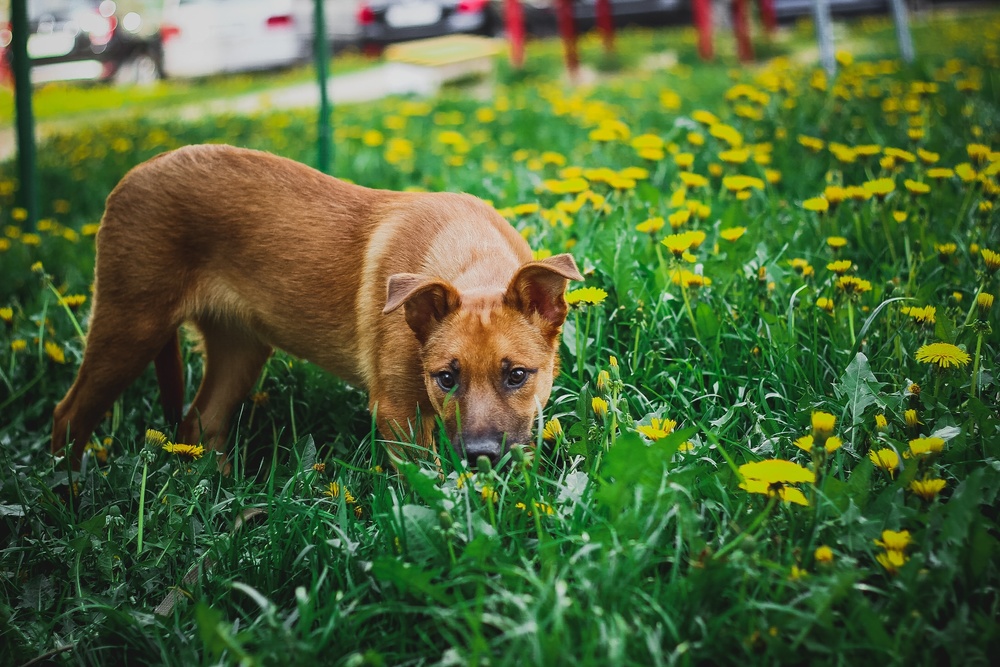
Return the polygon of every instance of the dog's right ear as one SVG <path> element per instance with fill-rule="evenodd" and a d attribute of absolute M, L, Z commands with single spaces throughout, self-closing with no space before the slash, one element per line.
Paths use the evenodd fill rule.
<path fill-rule="evenodd" d="M 417 337 L 421 344 L 425 343 L 433 328 L 449 314 L 460 306 L 460 296 L 453 286 L 441 279 L 415 274 L 402 273 L 389 276 L 386 303 L 382 314 L 390 314 L 403 305 L 406 322 Z"/>

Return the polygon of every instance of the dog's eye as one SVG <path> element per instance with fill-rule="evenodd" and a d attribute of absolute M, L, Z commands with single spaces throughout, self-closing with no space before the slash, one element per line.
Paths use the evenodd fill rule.
<path fill-rule="evenodd" d="M 509 372 L 506 381 L 507 388 L 515 389 L 524 385 L 527 379 L 529 374 L 527 370 L 522 368 L 514 368 Z"/>
<path fill-rule="evenodd" d="M 456 387 L 458 382 L 457 375 L 449 371 L 442 371 L 434 375 L 437 384 L 443 391 L 447 392 L 451 391 Z"/>

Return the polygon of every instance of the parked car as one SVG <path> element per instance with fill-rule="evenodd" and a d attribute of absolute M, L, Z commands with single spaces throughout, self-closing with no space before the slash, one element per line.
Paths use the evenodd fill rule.
<path fill-rule="evenodd" d="M 59 81 L 115 81 L 123 83 L 150 83 L 160 76 L 161 55 L 156 11 L 146 3 L 126 0 L 32 0 L 27 3 L 29 31 L 27 48 L 31 64 L 32 83 Z M 9 66 L 10 28 L 6 27 L 0 34 L 0 45 L 3 49 L 3 56 Z"/>
<path fill-rule="evenodd" d="M 357 20 L 357 0 L 323 0 L 327 42 L 332 50 L 339 50 L 357 43 L 361 32 Z M 303 58 L 311 58 L 313 53 L 314 24 L 314 14 L 315 4 L 314 0 L 293 0 L 293 15 L 302 50 Z"/>
<path fill-rule="evenodd" d="M 494 5 L 488 0 L 362 0 L 357 9 L 357 22 L 360 28 L 360 41 L 364 49 L 380 48 L 392 43 L 459 33 L 477 34 L 491 36 L 500 33 L 503 27 L 498 5 Z"/>
<path fill-rule="evenodd" d="M 615 27 L 636 26 L 658 26 L 686 21 L 690 19 L 690 0 L 611 0 L 611 11 Z M 536 35 L 549 35 L 557 33 L 557 8 L 555 0 L 522 0 L 526 31 Z M 596 21 L 596 0 L 575 0 L 573 4 L 574 23 L 578 31 L 585 31 L 594 28 Z"/>
<path fill-rule="evenodd" d="M 167 77 L 196 77 L 224 73 L 285 67 L 298 62 L 302 56 L 301 44 L 291 0 L 164 0 L 161 34 L 163 57 L 163 71 Z"/>

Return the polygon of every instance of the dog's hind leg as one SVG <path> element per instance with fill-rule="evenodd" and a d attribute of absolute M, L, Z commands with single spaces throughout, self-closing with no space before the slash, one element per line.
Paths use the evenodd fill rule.
<path fill-rule="evenodd" d="M 225 474 L 230 469 L 224 451 L 231 414 L 252 388 L 272 350 L 270 346 L 259 339 L 254 333 L 237 322 L 217 319 L 204 319 L 196 322 L 203 338 L 204 356 L 204 373 L 200 387 L 180 430 L 179 441 L 193 444 L 201 441 L 209 448 L 219 452 L 219 467 Z"/>
<path fill-rule="evenodd" d="M 160 393 L 160 400 L 164 413 L 166 421 L 173 424 L 179 424 L 183 415 L 184 385 L 183 366 L 178 332 L 175 330 L 172 336 L 156 355 L 154 362 Z"/>
<path fill-rule="evenodd" d="M 124 322 L 114 310 L 108 310 L 103 301 L 97 298 L 91 319 L 83 361 L 74 384 L 54 411 L 51 450 L 57 456 L 69 446 L 70 461 L 73 469 L 79 469 L 86 443 L 106 412 L 118 397 L 142 372 L 154 359 L 171 337 L 176 335 L 176 324 L 168 320 L 160 321 L 151 317 L 140 318 L 132 312 Z"/>

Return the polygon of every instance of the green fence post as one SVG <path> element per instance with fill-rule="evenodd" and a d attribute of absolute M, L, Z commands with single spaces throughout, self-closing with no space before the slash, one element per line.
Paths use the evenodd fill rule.
<path fill-rule="evenodd" d="M 17 199 L 18 205 L 27 211 L 26 223 L 29 229 L 34 230 L 37 222 L 38 214 L 38 187 L 36 169 L 36 153 L 32 104 L 32 90 L 30 76 L 30 64 L 27 48 L 29 31 L 26 0 L 11 0 L 12 61 L 15 93 L 15 108 L 17 132 L 19 183 Z"/>
<path fill-rule="evenodd" d="M 331 125 L 330 118 L 331 111 L 327 85 L 330 50 L 327 44 L 324 0 L 314 0 L 314 39 L 315 65 L 319 88 L 320 98 L 320 103 L 318 123 L 318 168 L 325 173 L 330 173 L 332 157 Z"/>

